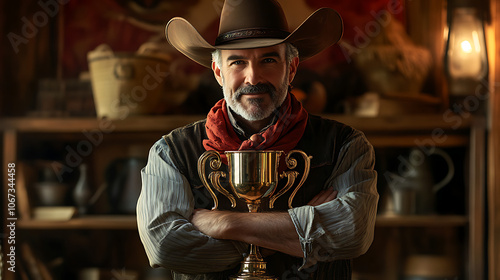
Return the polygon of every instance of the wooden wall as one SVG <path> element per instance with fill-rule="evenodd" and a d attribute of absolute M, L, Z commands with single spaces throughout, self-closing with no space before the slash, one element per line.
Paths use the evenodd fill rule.
<path fill-rule="evenodd" d="M 498 25 L 500 20 L 500 4 L 495 0 L 491 0 L 492 22 L 489 27 L 493 29 L 490 34 L 494 36 L 494 40 L 490 40 L 490 48 L 489 55 L 492 74 L 490 78 L 491 84 L 490 107 L 490 122 L 491 128 L 489 136 L 488 154 L 489 156 L 488 169 L 488 199 L 489 207 L 488 236 L 489 280 L 495 280 L 500 279 L 500 173 L 499 175 L 500 167 L 500 65 L 498 60 L 500 55 L 500 29 Z"/>

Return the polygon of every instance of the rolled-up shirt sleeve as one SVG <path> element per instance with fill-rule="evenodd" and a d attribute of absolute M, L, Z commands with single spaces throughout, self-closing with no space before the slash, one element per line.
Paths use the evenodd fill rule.
<path fill-rule="evenodd" d="M 304 255 L 304 260 L 301 268 L 306 268 L 312 266 L 318 262 L 325 262 L 342 259 L 351 259 L 363 254 L 367 251 L 373 240 L 378 198 L 376 187 L 377 174 L 374 170 L 375 159 L 373 147 L 361 132 L 356 131 L 349 140 L 342 147 L 338 156 L 333 172 L 325 184 L 325 188 L 332 187 L 338 191 L 337 198 L 329 202 L 316 206 L 305 206 L 289 209 L 289 213 L 298 233 Z"/>
<path fill-rule="evenodd" d="M 142 182 L 142 188 L 137 205 L 137 219 L 139 234 L 150 263 L 151 267 L 164 267 L 182 273 L 203 273 L 227 270 L 240 262 L 247 249 L 248 244 L 227 240 L 214 239 L 197 230 L 189 220 L 194 208 L 194 198 L 189 184 L 185 177 L 179 172 L 168 155 L 170 150 L 162 138 L 150 148 L 147 166 L 141 170 Z"/>

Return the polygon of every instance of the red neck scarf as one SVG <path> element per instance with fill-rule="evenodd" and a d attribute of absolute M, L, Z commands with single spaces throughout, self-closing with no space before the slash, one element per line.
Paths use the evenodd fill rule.
<path fill-rule="evenodd" d="M 277 122 L 264 131 L 259 133 L 262 141 L 260 143 L 249 140 L 240 140 L 233 128 L 228 115 L 226 103 L 224 99 L 219 100 L 208 114 L 206 124 L 207 140 L 203 140 L 203 145 L 206 150 L 214 150 L 219 152 L 225 162 L 224 151 L 254 150 L 280 150 L 286 153 L 295 148 L 304 133 L 308 117 L 307 111 L 303 108 L 301 103 L 289 92 L 286 98 L 279 110 Z"/>

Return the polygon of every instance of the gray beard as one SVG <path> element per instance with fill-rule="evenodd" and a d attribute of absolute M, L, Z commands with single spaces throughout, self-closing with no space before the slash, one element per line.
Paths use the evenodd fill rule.
<path fill-rule="evenodd" d="M 271 98 L 273 106 L 265 107 L 262 106 L 264 99 L 260 98 L 255 98 L 250 100 L 250 103 L 257 108 L 254 110 L 245 110 L 239 101 L 244 93 L 259 92 L 258 86 L 260 85 L 254 86 L 258 88 L 253 90 L 252 86 L 244 88 L 239 88 L 231 98 L 228 99 L 229 93 L 227 88 L 223 87 L 223 91 L 225 99 L 228 105 L 234 112 L 242 117 L 247 120 L 252 121 L 259 121 L 264 119 L 268 117 L 276 110 L 280 107 L 286 98 L 288 90 L 288 75 L 286 76 L 282 84 L 276 89 L 270 85 L 264 85 Z M 225 80 L 222 77 L 223 85 Z"/>

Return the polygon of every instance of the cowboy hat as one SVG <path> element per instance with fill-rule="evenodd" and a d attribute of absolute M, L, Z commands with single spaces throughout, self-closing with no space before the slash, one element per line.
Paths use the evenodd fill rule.
<path fill-rule="evenodd" d="M 290 32 L 284 13 L 279 3 L 275 0 L 226 0 L 222 9 L 219 28 L 219 33 L 214 45 L 209 44 L 186 19 L 179 17 L 172 18 L 167 24 L 165 30 L 167 41 L 179 51 L 194 61 L 210 69 L 212 60 L 211 53 L 217 49 L 243 49 L 267 47 L 284 43 L 292 43 L 298 50 L 301 61 L 311 57 L 340 40 L 343 32 L 343 25 L 341 17 L 335 10 L 328 8 L 320 8 L 313 13 L 293 31 Z"/>

